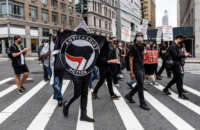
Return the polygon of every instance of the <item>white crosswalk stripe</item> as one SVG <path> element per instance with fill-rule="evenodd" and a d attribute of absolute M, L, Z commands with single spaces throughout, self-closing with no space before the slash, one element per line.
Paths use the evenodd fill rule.
<path fill-rule="evenodd" d="M 13 85 L 8 88 L 0 92 L 0 98 L 1 98 L 11 92 L 17 88 L 17 86 L 15 85 Z"/>
<path fill-rule="evenodd" d="M 94 130 L 94 123 L 84 122 L 85 121 L 80 121 L 80 117 L 81 113 L 80 106 L 79 108 L 79 112 L 78 117 L 77 126 L 76 130 Z M 92 99 L 91 93 L 89 90 L 88 97 L 87 112 L 88 116 L 92 118 L 93 118 L 93 114 Z"/>
<path fill-rule="evenodd" d="M 5 83 L 10 81 L 14 79 L 13 77 L 10 77 L 5 79 L 1 81 L 0 80 L 0 85 L 5 84 Z"/>
<path fill-rule="evenodd" d="M 145 98 L 156 110 L 160 112 L 160 114 L 166 118 L 169 122 L 179 130 L 195 130 L 195 128 L 194 128 L 178 116 L 172 111 L 169 109 L 164 105 L 156 99 L 150 94 L 148 92 L 144 92 Z"/>
<path fill-rule="evenodd" d="M 53 94 L 49 99 L 45 105 L 37 115 L 33 121 L 32 122 L 27 129 L 28 130 L 44 130 L 47 124 L 54 112 L 57 106 L 57 104 L 56 100 L 53 99 Z M 64 93 L 67 89 L 70 81 L 68 80 L 64 80 L 63 83 L 62 90 L 62 94 L 64 94 Z"/>
<path fill-rule="evenodd" d="M 144 95 L 145 93 L 145 98 L 157 112 L 161 115 L 168 121 L 169 121 L 172 126 L 179 130 L 195 130 L 195 128 L 184 119 L 180 117 L 180 115 L 174 112 L 169 108 L 161 102 L 159 100 L 157 97 L 150 94 L 152 92 L 146 92 L 145 90 Z M 113 100 L 114 105 L 116 108 L 119 115 L 120 116 L 125 128 L 128 130 L 144 130 L 145 128 L 141 122 L 136 116 L 137 113 L 134 113 L 133 111 L 122 97 L 118 100 Z M 42 130 L 46 129 L 47 125 L 52 117 L 54 112 L 55 112 L 57 105 L 57 101 L 53 100 L 53 96 L 51 96 L 44 105 L 39 112 L 39 110 L 38 110 L 37 114 L 31 122 L 27 126 L 27 130 Z M 0 112 L 0 125 L 8 119 L 11 115 L 16 114 L 15 112 L 20 108 L 37 93 L 48 83 L 44 81 L 41 81 L 30 90 Z M 200 106 L 199 106 L 195 104 L 190 101 L 179 99 L 177 94 L 173 92 L 170 92 L 173 94 L 169 96 L 169 97 L 190 110 L 190 112 L 196 113 L 200 116 Z M 99 122 L 92 123 L 84 122 L 85 121 L 80 121 L 80 114 L 81 112 L 79 107 L 78 119 L 76 125 L 76 130 L 93 130 L 95 129 L 94 125 Z M 95 110 L 93 112 L 93 105 L 91 93 L 89 90 L 88 98 L 87 113 L 89 117 L 93 118 L 97 118 L 98 117 L 93 117 L 93 114 Z M 16 85 L 12 85 L 10 86 L 4 90 L 0 91 L 0 99 L 6 95 L 10 93 L 18 87 Z M 192 88 L 190 86 L 184 85 L 185 90 L 186 90 L 199 97 L 200 97 L 200 93 L 199 91 Z M 69 86 L 70 81 L 68 80 L 64 80 L 63 83 L 62 89 L 62 93 L 63 95 Z M 14 79 L 14 78 L 11 77 L 0 81 L 0 85 L 4 84 Z M 165 87 L 160 84 L 152 86 L 161 91 Z M 121 96 L 120 90 L 115 87 L 113 87 L 114 91 L 117 95 Z"/>
<path fill-rule="evenodd" d="M 24 104 L 32 97 L 48 83 L 44 81 L 42 81 L 39 83 L 33 88 L 28 92 L 13 103 L 2 111 L 0 113 L 0 124 L 1 124 L 15 112 Z"/>
<path fill-rule="evenodd" d="M 169 94 L 170 97 L 179 103 L 185 106 L 186 107 L 199 115 L 200 115 L 200 107 L 197 105 L 191 102 L 191 101 L 179 99 L 177 94 L 173 92 L 172 91 L 170 96 Z M 156 85 L 154 85 L 154 87 L 161 91 L 164 89 L 164 88 L 165 87 L 160 84 Z"/>
<path fill-rule="evenodd" d="M 119 113 L 119 115 L 120 115 L 123 122 L 127 130 L 144 130 L 143 126 L 141 124 L 138 119 L 137 119 L 135 115 L 125 101 L 122 97 L 118 100 L 115 100 L 113 101 Z M 116 94 L 121 96 L 121 95 L 118 90 L 114 87 L 113 88 L 113 89 Z"/>

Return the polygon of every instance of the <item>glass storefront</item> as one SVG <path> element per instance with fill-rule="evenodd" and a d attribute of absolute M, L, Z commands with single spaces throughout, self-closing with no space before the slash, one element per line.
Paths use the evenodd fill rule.
<path fill-rule="evenodd" d="M 31 39 L 31 49 L 32 53 L 37 53 L 38 52 L 39 44 L 39 40 L 37 39 Z"/>

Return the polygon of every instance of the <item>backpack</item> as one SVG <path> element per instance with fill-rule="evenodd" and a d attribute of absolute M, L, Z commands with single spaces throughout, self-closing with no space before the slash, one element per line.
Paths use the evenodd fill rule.
<path fill-rule="evenodd" d="M 174 60 L 173 60 L 171 55 L 169 51 L 169 50 L 168 48 L 166 55 L 165 56 L 165 60 L 164 64 L 167 70 L 172 70 L 174 65 Z"/>

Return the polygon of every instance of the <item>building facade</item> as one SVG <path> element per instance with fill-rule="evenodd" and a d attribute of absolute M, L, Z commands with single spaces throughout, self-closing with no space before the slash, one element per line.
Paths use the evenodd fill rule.
<path fill-rule="evenodd" d="M 76 25 L 77 24 L 76 13 L 74 5 L 74 0 L 1 0 L 0 3 L 0 55 L 6 55 L 6 50 L 12 43 L 13 45 L 13 36 L 16 35 L 21 35 L 23 39 L 23 40 L 22 44 L 26 47 L 30 48 L 30 53 L 29 51 L 28 55 L 34 56 L 37 54 L 39 45 L 42 41 L 44 39 L 48 39 L 50 33 L 56 33 L 56 31 L 60 28 L 69 29 L 73 29 Z"/>
<path fill-rule="evenodd" d="M 200 58 L 200 27 L 200 19 L 199 15 L 200 9 L 200 1 L 198 0 L 178 0 L 177 7 L 178 7 L 177 10 L 178 17 L 177 21 L 178 23 L 177 25 L 181 27 L 187 26 L 191 26 L 193 27 L 194 41 L 194 45 L 195 57 Z"/>
<path fill-rule="evenodd" d="M 142 9 L 143 13 L 142 11 L 143 18 L 149 20 L 149 26 L 150 24 L 149 29 L 155 29 L 156 25 L 156 12 L 155 14 L 156 7 L 155 0 L 141 0 L 142 4 Z"/>
<path fill-rule="evenodd" d="M 118 34 L 117 37 L 118 39 L 123 41 L 127 41 L 129 42 L 134 40 L 136 32 L 140 30 L 141 20 L 142 22 L 141 13 L 141 4 L 140 0 L 127 0 L 125 1 L 119 0 L 117 16 L 117 34 Z"/>
<path fill-rule="evenodd" d="M 116 5 L 115 1 L 117 0 L 95 0 L 91 1 L 86 1 L 87 6 L 88 10 L 86 14 L 85 12 L 83 15 L 83 18 L 88 26 L 90 32 L 98 35 L 107 36 L 116 36 Z"/>

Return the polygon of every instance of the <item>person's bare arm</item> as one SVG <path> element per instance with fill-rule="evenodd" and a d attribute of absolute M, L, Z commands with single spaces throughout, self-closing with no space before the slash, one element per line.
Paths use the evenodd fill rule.
<path fill-rule="evenodd" d="M 133 70 L 133 61 L 134 57 L 133 56 L 129 56 L 129 60 L 130 72 L 131 79 L 133 79 L 135 76 Z"/>

